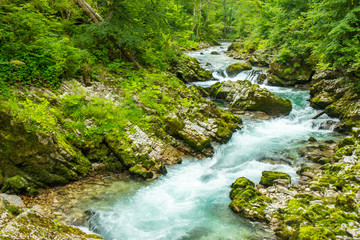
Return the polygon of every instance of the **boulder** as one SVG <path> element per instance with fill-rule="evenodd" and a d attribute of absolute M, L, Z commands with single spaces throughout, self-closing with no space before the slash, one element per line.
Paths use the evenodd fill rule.
<path fill-rule="evenodd" d="M 235 63 L 230 65 L 229 65 L 226 71 L 229 77 L 233 77 L 242 72 L 243 71 L 247 70 L 251 70 L 253 68 L 247 63 Z"/>
<path fill-rule="evenodd" d="M 196 58 L 188 56 L 189 55 L 183 55 L 180 61 L 172 63 L 173 67 L 172 65 L 171 71 L 181 80 L 185 82 L 202 81 L 206 81 L 211 79 L 213 74 L 209 71 L 202 68 Z"/>
<path fill-rule="evenodd" d="M 360 125 L 360 93 L 350 87 L 352 86 L 346 81 L 350 81 L 344 77 L 334 79 L 326 79 L 320 80 L 316 83 L 310 88 L 310 103 L 312 107 L 319 109 L 325 109 L 326 113 L 331 117 L 341 118 L 341 123 L 335 129 L 336 131 L 343 132 L 350 132 L 353 126 Z M 331 77 L 332 75 L 328 73 L 327 77 Z"/>
<path fill-rule="evenodd" d="M 246 178 L 242 177 L 236 180 L 232 185 L 232 188 L 230 193 L 230 197 L 232 201 L 229 206 L 231 210 L 245 218 L 256 221 L 267 222 L 266 213 L 265 214 L 266 203 L 272 201 L 257 190 L 254 183 Z"/>
<path fill-rule="evenodd" d="M 260 88 L 260 86 L 252 83 L 246 80 L 247 81 L 228 81 L 214 84 L 210 90 L 210 96 L 215 98 L 224 100 L 230 103 L 230 108 L 234 110 L 256 111 L 260 111 L 272 116 L 277 116 L 288 115 L 292 109 L 292 105 L 290 100 L 281 98 L 270 92 L 264 88 Z"/>
<path fill-rule="evenodd" d="M 275 180 L 280 179 L 284 179 L 288 180 L 288 184 L 292 183 L 291 182 L 291 178 L 289 174 L 280 172 L 268 171 L 264 171 L 262 174 L 261 181 L 260 179 L 260 184 L 264 186 L 265 187 L 269 187 L 274 185 L 275 181 Z"/>
<path fill-rule="evenodd" d="M 312 66 L 307 64 L 299 64 L 293 61 L 285 64 L 278 63 L 275 59 L 270 65 L 270 73 L 278 77 L 279 78 L 275 78 L 270 82 L 275 86 L 294 86 L 297 84 L 306 84 L 311 82 L 312 77 L 315 73 Z"/>
<path fill-rule="evenodd" d="M 64 137 L 59 134 L 52 132 L 44 132 L 26 129 L 23 123 L 16 121 L 10 112 L 0 108 L 0 113 L 2 117 L 0 119 L 0 146 L 1 152 L 0 156 L 2 180 L 0 182 L 1 191 L 5 192 L 11 190 L 18 192 L 30 191 L 35 188 L 49 186 L 59 185 L 67 183 L 78 178 L 78 176 L 84 175 L 91 170 L 91 163 L 84 156 L 81 152 L 67 142 Z"/>
<path fill-rule="evenodd" d="M 244 46 L 243 43 L 244 42 L 239 41 L 235 41 L 228 47 L 227 51 L 230 52 L 238 52 L 242 50 Z"/>

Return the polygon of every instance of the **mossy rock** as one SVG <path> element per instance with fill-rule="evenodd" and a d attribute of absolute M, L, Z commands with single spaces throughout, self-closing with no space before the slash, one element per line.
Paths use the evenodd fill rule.
<path fill-rule="evenodd" d="M 351 156 L 354 150 L 354 146 L 350 145 L 347 145 L 341 148 L 336 151 L 336 155 L 340 157 L 343 156 Z"/>
<path fill-rule="evenodd" d="M 244 80 L 246 81 L 228 81 L 214 84 L 211 88 L 210 92 L 210 96 L 214 97 L 218 99 L 224 100 L 230 103 L 230 110 L 256 111 L 260 111 L 272 116 L 277 116 L 288 115 L 292 109 L 292 105 L 289 99 L 286 99 L 278 97 L 274 94 L 256 84 L 252 84 L 250 81 Z"/>
<path fill-rule="evenodd" d="M 338 148 L 340 148 L 350 145 L 354 145 L 356 140 L 354 137 L 347 137 L 343 139 L 342 139 L 338 145 Z"/>
<path fill-rule="evenodd" d="M 271 200 L 257 190 L 254 183 L 246 178 L 242 177 L 236 180 L 231 186 L 232 188 L 230 193 L 230 197 L 232 201 L 229 206 L 231 210 L 248 219 L 253 220 L 267 222 L 268 220 L 266 217 L 265 211 L 266 203 L 270 202 Z"/>
<path fill-rule="evenodd" d="M 229 65 L 226 71 L 229 77 L 233 77 L 242 72 L 243 71 L 247 70 L 251 70 L 253 68 L 247 63 L 235 63 L 230 65 Z"/>
<path fill-rule="evenodd" d="M 307 227 L 301 227 L 299 228 L 298 237 L 297 239 L 302 240 L 327 240 L 332 239 L 330 240 L 335 240 L 336 238 L 334 234 L 331 230 L 327 228 L 321 227 L 305 226 Z"/>
<path fill-rule="evenodd" d="M 185 124 L 175 113 L 172 113 L 164 117 L 164 122 L 166 125 L 166 132 L 167 132 L 171 135 L 175 135 L 184 128 Z"/>
<path fill-rule="evenodd" d="M 275 81 L 282 84 L 277 86 L 293 86 L 297 84 L 305 84 L 310 82 L 312 77 L 315 73 L 314 68 L 314 66 L 304 63 L 300 64 L 295 61 L 297 60 L 293 60 L 284 64 L 277 61 L 273 61 L 270 65 L 270 73 L 276 76 L 283 81 Z M 294 66 L 299 65 L 299 68 Z"/>
<path fill-rule="evenodd" d="M 235 41 L 236 42 L 232 42 L 230 46 L 228 47 L 227 51 L 233 51 L 237 52 L 243 49 L 244 47 L 244 46 L 243 42 Z"/>
<path fill-rule="evenodd" d="M 174 72 L 179 79 L 185 82 L 200 81 L 206 81 L 212 78 L 212 73 L 209 71 L 202 68 L 199 63 L 197 59 L 184 54 L 179 62 L 174 63 L 175 66 L 172 67 L 170 71 Z"/>
<path fill-rule="evenodd" d="M 148 170 L 142 166 L 138 164 L 134 166 L 129 169 L 129 171 L 130 173 L 143 178 L 145 179 L 149 179 L 153 178 L 154 175 L 152 171 Z"/>
<path fill-rule="evenodd" d="M 29 185 L 28 181 L 22 177 L 18 175 L 15 176 L 8 179 L 8 182 L 11 188 L 18 192 L 24 191 Z"/>
<path fill-rule="evenodd" d="M 357 209 L 355 199 L 354 201 L 354 196 L 350 195 L 341 195 L 341 194 L 337 196 L 336 201 L 336 207 L 341 209 L 345 211 L 351 212 L 356 210 Z"/>
<path fill-rule="evenodd" d="M 287 179 L 289 184 L 291 183 L 291 178 L 289 174 L 281 172 L 265 171 L 263 171 L 262 174 L 261 181 L 260 179 L 260 184 L 266 187 L 273 186 L 274 184 L 274 180 L 279 179 Z"/>
<path fill-rule="evenodd" d="M 209 137 L 194 131 L 188 130 L 184 131 L 184 130 L 179 132 L 179 135 L 184 141 L 186 143 L 197 150 L 198 151 L 202 152 L 204 149 L 211 148 L 212 150 L 211 142 L 211 138 Z"/>
<path fill-rule="evenodd" d="M 269 74 L 267 78 L 268 80 L 268 85 L 273 86 L 277 86 L 284 87 L 286 85 L 285 81 L 284 81 L 275 75 L 273 74 Z"/>
<path fill-rule="evenodd" d="M 103 239 L 99 236 L 94 234 L 87 234 L 81 231 L 80 229 L 62 224 L 49 218 L 44 216 L 37 212 L 33 210 L 26 210 L 17 216 L 5 226 L 1 229 L 0 234 L 0 239 Z"/>

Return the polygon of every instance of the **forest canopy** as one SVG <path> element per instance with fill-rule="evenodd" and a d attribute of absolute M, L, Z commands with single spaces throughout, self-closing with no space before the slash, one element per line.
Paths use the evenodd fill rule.
<path fill-rule="evenodd" d="M 292 62 L 308 64 L 320 69 L 335 69 L 344 71 L 353 76 L 359 76 L 360 60 L 359 42 L 360 38 L 360 7 L 358 1 L 352 0 L 218 0 L 90 0 L 32 0 L 28 1 L 16 0 L 0 0 L 0 85 L 19 83 L 25 86 L 37 84 L 56 88 L 60 85 L 61 79 L 74 78 L 84 75 L 91 75 L 99 65 L 111 68 L 155 68 L 163 70 L 169 69 L 173 62 L 179 61 L 181 50 L 199 47 L 199 42 L 214 44 L 217 39 L 241 39 L 245 51 L 265 50 L 274 55 L 279 62 Z M 87 3 L 99 18 L 92 19 L 81 6 L 81 2 Z"/>

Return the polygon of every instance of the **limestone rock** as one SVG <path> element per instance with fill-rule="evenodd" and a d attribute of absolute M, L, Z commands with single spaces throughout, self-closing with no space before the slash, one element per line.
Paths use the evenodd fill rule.
<path fill-rule="evenodd" d="M 265 222 L 269 221 L 268 220 L 264 211 L 267 202 L 270 202 L 270 199 L 265 196 L 255 188 L 255 184 L 246 178 L 243 177 L 238 179 L 232 184 L 232 188 L 230 193 L 230 197 L 232 201 L 229 206 L 235 213 L 237 213 L 243 217 L 253 220 Z"/>
<path fill-rule="evenodd" d="M 209 71 L 203 69 L 196 58 L 185 55 L 184 54 L 182 58 L 179 62 L 175 63 L 171 71 L 175 73 L 178 78 L 185 82 L 202 81 L 206 81 L 211 79 L 213 74 Z"/>
<path fill-rule="evenodd" d="M 246 70 L 250 70 L 253 68 L 247 63 L 235 63 L 230 65 L 229 65 L 226 71 L 229 77 L 233 77 L 240 73 L 241 72 Z"/>
<path fill-rule="evenodd" d="M 292 109 L 292 105 L 290 100 L 278 97 L 264 88 L 260 88 L 259 85 L 250 83 L 249 81 L 225 81 L 227 82 L 217 83 L 211 87 L 210 94 L 213 97 L 224 100 L 230 103 L 230 108 L 236 110 L 259 111 L 264 112 L 269 115 L 274 116 L 288 115 Z"/>
<path fill-rule="evenodd" d="M 311 79 L 314 74 L 313 66 L 306 64 L 299 64 L 298 63 L 299 67 L 294 67 L 295 63 L 296 62 L 289 62 L 285 64 L 282 64 L 276 61 L 273 61 L 270 65 L 270 73 L 281 79 L 281 81 L 277 80 L 278 81 L 272 81 L 273 85 L 282 86 L 294 86 L 297 84 L 303 84 L 310 83 Z"/>
<path fill-rule="evenodd" d="M 274 185 L 274 182 L 279 179 L 283 179 L 287 180 L 288 185 L 289 184 L 291 183 L 291 179 L 290 175 L 289 175 L 285 173 L 280 172 L 264 171 L 262 174 L 261 181 L 260 179 L 260 184 L 266 187 L 268 187 Z"/>

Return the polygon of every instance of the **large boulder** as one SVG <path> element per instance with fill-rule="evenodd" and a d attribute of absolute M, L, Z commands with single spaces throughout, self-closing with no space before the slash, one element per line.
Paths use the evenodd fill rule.
<path fill-rule="evenodd" d="M 280 86 L 294 86 L 298 84 L 307 84 L 311 82 L 312 77 L 315 73 L 312 66 L 308 64 L 299 64 L 293 61 L 285 64 L 280 63 L 275 60 L 270 64 L 270 68 L 269 72 L 278 78 L 273 77 L 273 80 L 269 81 L 269 85 Z"/>
<path fill-rule="evenodd" d="M 230 65 L 229 65 L 226 71 L 229 77 L 233 77 L 242 72 L 243 71 L 247 70 L 251 70 L 253 68 L 247 63 L 235 63 Z"/>
<path fill-rule="evenodd" d="M 52 132 L 43 132 L 26 129 L 23 123 L 17 121 L 6 108 L 0 108 L 0 142 L 0 162 L 1 166 L 0 187 L 3 192 L 10 190 L 18 192 L 31 192 L 34 188 L 64 184 L 70 181 L 78 179 L 78 177 L 87 173 L 91 170 L 91 163 L 86 159 L 82 153 L 67 142 L 62 135 Z"/>
<path fill-rule="evenodd" d="M 260 179 L 260 184 L 264 186 L 265 187 L 269 187 L 274 185 L 275 181 L 275 180 L 284 179 L 290 184 L 291 182 L 291 178 L 289 174 L 281 172 L 269 171 L 264 171 L 262 174 L 261 181 Z"/>
<path fill-rule="evenodd" d="M 197 59 L 184 54 L 181 59 L 177 62 L 172 63 L 172 67 L 170 71 L 174 73 L 181 80 L 185 82 L 204 81 L 210 80 L 212 77 L 212 73 L 209 71 L 202 68 L 199 63 Z"/>
<path fill-rule="evenodd" d="M 245 218 L 256 221 L 267 222 L 268 220 L 265 213 L 266 203 L 271 201 L 270 199 L 261 193 L 255 188 L 255 184 L 247 178 L 241 177 L 234 182 L 231 187 L 230 197 L 232 201 L 229 206 L 231 210 Z"/>
<path fill-rule="evenodd" d="M 210 92 L 210 96 L 230 102 L 230 108 L 233 110 L 258 111 L 264 112 L 269 115 L 274 116 L 288 115 L 292 109 L 292 105 L 290 100 L 281 98 L 272 93 L 256 84 L 253 84 L 249 81 L 245 80 L 246 81 L 228 81 L 220 83 L 217 83 L 211 87 Z"/>
<path fill-rule="evenodd" d="M 0 239 L 69 239 L 80 240 L 103 239 L 99 236 L 94 234 L 87 234 L 83 232 L 78 228 L 65 225 L 57 221 L 43 215 L 41 209 L 26 209 L 21 206 L 17 206 L 0 196 Z M 16 196 L 8 196 L 11 197 L 16 198 Z"/>
<path fill-rule="evenodd" d="M 310 88 L 310 95 L 311 97 L 310 102 L 312 107 L 319 109 L 325 109 L 327 114 L 332 117 L 336 117 L 341 119 L 341 123 L 337 129 L 339 131 L 350 131 L 352 127 L 360 125 L 360 93 L 355 90 L 351 88 L 351 84 L 349 84 L 349 80 L 345 77 L 335 78 L 337 79 L 330 79 L 337 76 L 337 73 L 332 74 L 329 72 L 322 72 L 316 75 L 317 82 Z"/>

